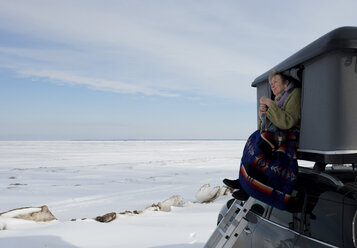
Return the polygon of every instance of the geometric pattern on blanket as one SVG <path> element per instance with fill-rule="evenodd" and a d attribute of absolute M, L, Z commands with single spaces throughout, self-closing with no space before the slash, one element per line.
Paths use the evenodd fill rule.
<path fill-rule="evenodd" d="M 257 130 L 249 137 L 244 148 L 243 154 L 240 167 L 239 179 L 243 189 L 251 196 L 261 201 L 280 209 L 285 210 L 296 180 L 297 179 L 298 167 L 296 154 L 299 138 L 299 130 L 280 130 L 276 132 L 261 131 Z"/>

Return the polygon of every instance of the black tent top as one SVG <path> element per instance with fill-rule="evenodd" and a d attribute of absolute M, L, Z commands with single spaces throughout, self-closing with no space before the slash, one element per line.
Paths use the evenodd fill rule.
<path fill-rule="evenodd" d="M 331 51 L 338 50 L 353 49 L 357 49 L 357 27 L 340 27 L 326 34 L 314 41 L 291 56 L 279 64 L 255 79 L 252 85 L 254 87 L 263 82 L 267 80 L 270 74 L 274 71 L 283 72 L 290 69 L 300 66 L 302 63 L 315 57 Z"/>

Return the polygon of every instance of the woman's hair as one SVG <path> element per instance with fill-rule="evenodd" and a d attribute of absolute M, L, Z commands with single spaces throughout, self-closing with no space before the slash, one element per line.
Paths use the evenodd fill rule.
<path fill-rule="evenodd" d="M 290 80 L 289 76 L 283 74 L 283 73 L 276 71 L 272 72 L 269 76 L 269 83 L 270 83 L 273 77 L 276 76 L 280 76 L 283 82 L 287 82 L 286 81 L 290 82 Z"/>

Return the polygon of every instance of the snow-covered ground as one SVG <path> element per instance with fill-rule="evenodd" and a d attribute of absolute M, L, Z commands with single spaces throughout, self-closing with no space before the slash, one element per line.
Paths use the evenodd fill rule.
<path fill-rule="evenodd" d="M 231 196 L 223 196 L 210 203 L 200 203 L 195 196 L 203 184 L 210 184 L 212 188 L 216 186 L 223 186 L 222 179 L 226 177 L 236 178 L 241 156 L 245 141 L 52 141 L 40 141 L 36 142 L 24 141 L 1 141 L 0 146 L 0 213 L 16 208 L 48 206 L 49 209 L 58 220 L 44 223 L 40 223 L 5 217 L 0 217 L 0 227 L 5 230 L 0 230 L 0 247 L 121 247 L 125 248 L 154 247 L 159 248 L 202 247 L 214 229 L 218 213 L 221 207 Z M 149 206 L 163 201 L 175 195 L 183 197 L 183 207 L 172 207 L 170 212 L 158 211 Z M 117 219 L 109 223 L 102 223 L 92 220 L 97 216 L 112 212 L 120 213 L 126 211 L 144 211 L 140 214 L 118 215 Z"/>

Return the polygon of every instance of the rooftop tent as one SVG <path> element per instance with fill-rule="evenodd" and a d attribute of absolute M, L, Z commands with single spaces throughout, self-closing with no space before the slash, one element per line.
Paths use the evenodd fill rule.
<path fill-rule="evenodd" d="M 298 155 L 300 159 L 313 161 L 326 164 L 348 163 L 357 163 L 357 27 L 341 27 L 330 32 L 316 40 L 271 69 L 255 79 L 252 86 L 257 88 L 257 100 L 264 95 L 271 97 L 272 95 L 268 80 L 269 75 L 274 71 L 282 72 L 291 76 L 302 89 L 302 100 L 300 140 Z"/>

